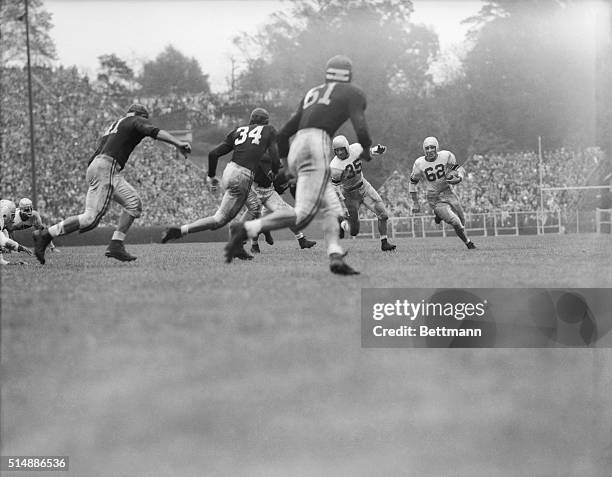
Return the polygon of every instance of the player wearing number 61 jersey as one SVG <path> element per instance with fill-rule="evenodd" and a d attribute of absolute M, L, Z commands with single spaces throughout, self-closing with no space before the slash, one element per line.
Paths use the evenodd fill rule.
<path fill-rule="evenodd" d="M 461 182 L 465 175 L 464 167 L 459 166 L 453 153 L 446 150 L 439 150 L 438 140 L 434 137 L 427 137 L 423 143 L 424 156 L 420 156 L 414 163 L 410 179 L 409 190 L 413 205 L 412 212 L 417 214 L 420 210 L 417 193 L 417 185 L 422 179 L 425 184 L 426 198 L 436 217 L 436 223 L 443 221 L 453 226 L 456 234 L 466 245 L 468 249 L 476 249 L 475 244 L 465 235 L 465 218 L 463 210 L 451 186 Z"/>
<path fill-rule="evenodd" d="M 321 207 L 324 215 L 323 228 L 332 272 L 345 275 L 358 273 L 343 261 L 344 254 L 338 240 L 339 225 L 337 219 L 343 212 L 338 198 L 330 182 L 331 138 L 337 130 L 347 119 L 351 120 L 359 142 L 364 148 L 360 158 L 369 162 L 371 141 L 365 119 L 366 98 L 362 89 L 352 84 L 352 62 L 348 57 L 337 55 L 327 62 L 325 73 L 325 83 L 316 86 L 307 91 L 300 102 L 296 112 L 279 131 L 278 139 L 280 156 L 287 159 L 289 173 L 297 178 L 296 187 L 295 210 L 282 208 L 264 217 L 233 226 L 234 237 L 227 245 L 225 250 L 228 261 L 239 251 L 242 240 L 248 236 L 253 238 L 259 233 L 295 225 L 298 230 L 306 228 Z M 289 146 L 289 139 L 294 136 L 293 142 Z"/>
<path fill-rule="evenodd" d="M 333 139 L 332 145 L 335 155 L 330 164 L 331 174 L 331 179 L 341 202 L 345 204 L 347 218 L 350 225 L 350 232 L 352 236 L 358 236 L 360 224 L 359 215 L 359 208 L 362 204 L 377 215 L 378 221 L 378 226 L 381 242 L 381 251 L 393 251 L 397 246 L 388 242 L 387 233 L 387 225 L 388 215 L 382 199 L 378 193 L 363 175 L 360 156 L 363 150 L 361 144 L 357 143 L 349 144 L 345 136 L 340 135 Z M 371 155 L 381 155 L 386 151 L 386 147 L 379 144 L 370 149 Z M 343 235 L 343 228 L 340 235 Z"/>
<path fill-rule="evenodd" d="M 206 230 L 214 230 L 224 226 L 232 220 L 244 206 L 253 182 L 255 170 L 260 166 L 261 160 L 267 150 L 274 165 L 279 163 L 275 128 L 269 124 L 269 114 L 264 108 L 256 108 L 251 113 L 249 123 L 233 129 L 226 137 L 224 141 L 210 152 L 208 157 L 209 165 L 207 181 L 212 188 L 216 188 L 219 182 L 216 176 L 216 170 L 219 157 L 233 151 L 232 159 L 225 167 L 222 178 L 224 193 L 220 206 L 214 215 L 197 220 L 191 223 L 167 228 L 162 235 L 162 243 L 180 238 L 188 234 Z M 254 257 L 246 253 L 241 242 L 235 256 L 242 259 L 250 259 Z"/>

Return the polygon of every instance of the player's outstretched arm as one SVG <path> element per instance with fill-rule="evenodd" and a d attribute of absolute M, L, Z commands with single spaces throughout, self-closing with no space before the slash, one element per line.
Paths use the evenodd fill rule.
<path fill-rule="evenodd" d="M 160 129 L 156 136 L 156 140 L 157 140 L 171 144 L 178 148 L 179 152 L 185 157 L 191 153 L 191 146 L 188 142 L 182 141 L 175 137 L 167 131 Z"/>
<path fill-rule="evenodd" d="M 2 233 L 0 233 L 0 247 L 4 247 L 14 251 L 27 253 L 28 255 L 32 255 L 32 252 L 27 248 L 23 246 L 17 242 L 7 237 Z"/>

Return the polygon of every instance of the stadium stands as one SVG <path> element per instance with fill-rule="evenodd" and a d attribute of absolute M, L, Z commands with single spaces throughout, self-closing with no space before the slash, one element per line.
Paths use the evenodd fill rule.
<path fill-rule="evenodd" d="M 76 68 L 35 68 L 33 72 L 36 85 L 34 89 L 37 172 L 40 211 L 45 219 L 52 222 L 82 209 L 86 190 L 84 177 L 88 159 L 94 150 L 100 132 L 115 117 L 124 111 L 126 100 L 104 97 Z M 144 210 L 138 225 L 149 225 L 182 222 L 207 215 L 217 208 L 219 197 L 211 195 L 205 186 L 204 173 L 191 163 L 176 159 L 174 148 L 145 139 L 135 151 L 125 171 L 126 177 L 137 189 L 143 200 Z M 538 158 L 534 151 L 524 153 L 476 155 L 467 163 L 468 178 L 456 189 L 467 212 L 508 212 L 537 210 L 540 204 Z M 2 133 L 1 180 L 1 196 L 15 200 L 30 193 L 30 149 L 28 125 L 26 75 L 24 69 L 4 68 L 1 75 L 2 111 L 11 113 L 1 115 L 0 124 Z M 220 128 L 228 125 L 247 108 L 208 94 L 129 99 L 142 102 L 149 107 L 156 122 L 168 129 L 189 126 L 200 127 L 213 124 Z M 543 184 L 549 187 L 585 185 L 606 169 L 602 150 L 593 148 L 577 152 L 565 149 L 543 152 Z M 401 172 L 395 171 L 379 189 L 391 216 L 410 216 L 410 201 L 408 191 L 409 169 Z M 545 206 L 552 212 L 578 206 L 580 194 L 570 191 L 545 194 Z M 101 225 L 113 224 L 119 209 L 115 204 Z M 364 209 L 363 218 L 373 216 Z"/>

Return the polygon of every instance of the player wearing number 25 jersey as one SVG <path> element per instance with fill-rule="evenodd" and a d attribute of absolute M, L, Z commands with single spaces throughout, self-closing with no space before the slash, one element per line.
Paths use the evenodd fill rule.
<path fill-rule="evenodd" d="M 215 230 L 229 223 L 238 213 L 245 204 L 254 178 L 255 171 L 259 168 L 262 157 L 267 151 L 273 163 L 279 163 L 276 141 L 276 130 L 269 123 L 269 113 L 264 108 L 256 108 L 251 112 L 249 124 L 237 127 L 228 134 L 223 142 L 209 153 L 209 167 L 207 180 L 215 189 L 219 183 L 216 177 L 217 162 L 219 157 L 233 151 L 232 159 L 225 167 L 222 178 L 224 193 L 220 206 L 213 216 L 203 218 L 189 224 L 167 228 L 162 235 L 162 243 L 180 238 L 188 234 L 206 230 Z M 248 259 L 253 258 L 243 250 L 242 241 L 237 254 L 238 258 Z"/>
<path fill-rule="evenodd" d="M 360 158 L 369 162 L 371 141 L 365 118 L 366 98 L 362 90 L 351 83 L 352 75 L 352 61 L 344 56 L 335 56 L 327 62 L 325 76 L 326 82 L 310 89 L 301 100 L 295 113 L 279 131 L 278 142 L 280 157 L 287 158 L 289 174 L 297 178 L 296 187 L 295 210 L 282 208 L 262 218 L 235 225 L 235 238 L 226 245 L 226 256 L 230 261 L 233 254 L 239 251 L 239 244 L 245 236 L 255 237 L 259 233 L 294 225 L 299 229 L 305 228 L 315 216 L 318 210 L 322 209 L 324 217 L 323 227 L 332 273 L 353 274 L 358 273 L 344 262 L 344 254 L 338 240 L 339 225 L 337 217 L 342 215 L 342 208 L 330 182 L 331 139 L 337 130 L 347 119 L 351 120 L 359 142 L 364 148 Z M 289 148 L 289 139 L 293 136 L 293 141 Z"/>
<path fill-rule="evenodd" d="M 378 228 L 381 240 L 381 251 L 393 251 L 397 246 L 388 242 L 387 229 L 388 214 L 380 196 L 370 183 L 363 176 L 360 156 L 363 149 L 359 143 L 350 144 L 344 135 L 334 137 L 332 144 L 335 155 L 330 164 L 332 183 L 341 202 L 345 204 L 347 218 L 350 225 L 350 232 L 352 236 L 357 236 L 360 228 L 359 209 L 362 204 L 377 215 L 378 222 Z M 370 149 L 371 155 L 381 155 L 386 151 L 386 147 L 379 144 Z"/>
<path fill-rule="evenodd" d="M 45 263 L 44 253 L 52 238 L 77 231 L 86 232 L 94 229 L 108 210 L 111 200 L 117 202 L 123 209 L 116 229 L 105 255 L 121 261 L 132 261 L 137 258 L 125 251 L 124 239 L 133 221 L 141 215 L 142 209 L 141 199 L 131 184 L 124 178 L 122 171 L 135 147 L 147 136 L 173 145 L 185 156 L 191 152 L 190 144 L 179 140 L 166 131 L 152 125 L 146 108 L 140 104 L 132 104 L 128 109 L 126 115 L 113 122 L 106 130 L 99 142 L 98 148 L 90 159 L 86 174 L 88 189 L 85 202 L 85 210 L 82 214 L 70 217 L 42 231 L 33 231 L 36 256 L 41 263 Z"/>
<path fill-rule="evenodd" d="M 436 217 L 436 224 L 443 220 L 452 226 L 456 234 L 466 245 L 470 249 L 476 248 L 472 241 L 465 235 L 465 216 L 458 199 L 451 186 L 460 183 L 465 175 L 465 170 L 457 164 L 454 154 L 446 150 L 439 150 L 438 140 L 434 137 L 429 137 L 424 140 L 423 147 L 425 155 L 418 158 L 414 163 L 409 186 L 409 190 L 413 204 L 413 212 L 419 212 L 420 208 L 418 204 L 417 185 L 421 180 L 425 183 L 426 197 Z"/>

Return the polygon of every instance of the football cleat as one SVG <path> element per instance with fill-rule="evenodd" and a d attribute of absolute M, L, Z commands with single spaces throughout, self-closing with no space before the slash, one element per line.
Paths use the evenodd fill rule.
<path fill-rule="evenodd" d="M 182 234 L 181 229 L 180 227 L 170 227 L 165 229 L 162 233 L 161 239 L 161 243 L 166 243 L 170 240 L 176 240 L 182 238 Z"/>
<path fill-rule="evenodd" d="M 256 243 L 252 243 L 251 248 L 250 250 L 252 254 L 257 254 L 261 253 L 260 249 L 259 244 L 255 242 Z"/>
<path fill-rule="evenodd" d="M 301 249 L 305 249 L 313 247 L 318 242 L 309 240 L 305 237 L 301 237 L 303 238 L 298 239 L 299 244 L 301 248 Z"/>
<path fill-rule="evenodd" d="M 117 260 L 126 262 L 133 261 L 138 258 L 127 252 L 124 246 L 123 241 L 117 240 L 111 240 L 111 242 L 107 248 L 105 255 L 106 257 L 113 258 L 117 259 Z"/>
<path fill-rule="evenodd" d="M 234 257 L 236 257 L 242 253 L 244 249 L 243 248 L 242 241 L 247 238 L 247 233 L 243 223 L 239 222 L 237 223 L 232 223 L 230 226 L 230 239 L 224 248 L 224 252 L 226 263 L 231 263 Z"/>
<path fill-rule="evenodd" d="M 471 241 L 470 241 L 466 243 L 467 248 L 471 250 L 475 249 L 477 248 L 475 244 Z"/>
<path fill-rule="evenodd" d="M 45 264 L 45 251 L 47 247 L 52 240 L 52 238 L 46 229 L 41 230 L 36 230 L 32 233 L 32 237 L 34 242 L 34 253 L 36 257 L 41 264 Z"/>
<path fill-rule="evenodd" d="M 345 254 L 334 253 L 330 255 L 330 269 L 332 273 L 343 275 L 355 275 L 361 273 L 355 270 L 351 267 L 344 261 Z"/>
<path fill-rule="evenodd" d="M 384 241 L 381 241 L 381 250 L 384 251 L 392 251 L 396 249 L 396 245 L 390 243 L 386 240 L 382 240 Z"/>
<path fill-rule="evenodd" d="M 274 240 L 270 232 L 269 231 L 265 231 L 267 232 L 264 232 L 264 237 L 267 244 L 272 245 L 274 244 Z"/>

